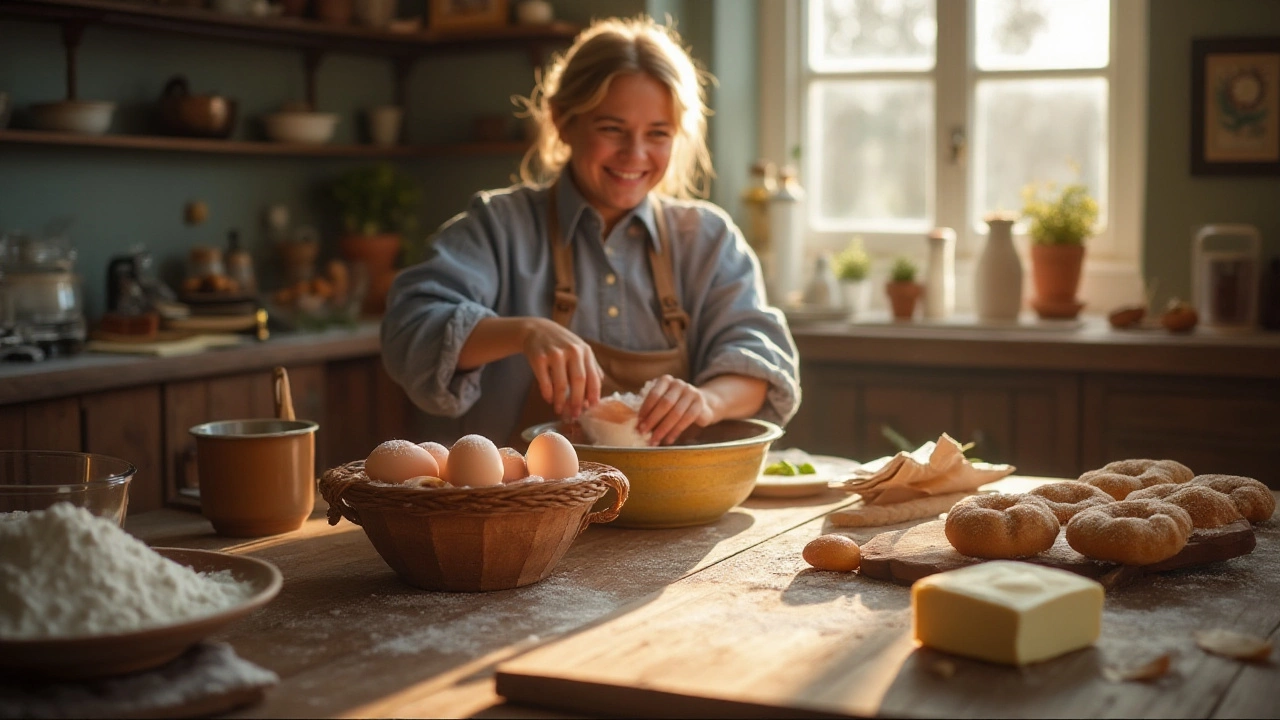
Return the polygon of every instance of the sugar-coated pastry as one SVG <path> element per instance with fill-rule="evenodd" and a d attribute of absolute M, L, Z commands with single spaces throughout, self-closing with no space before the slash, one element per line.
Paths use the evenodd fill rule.
<path fill-rule="evenodd" d="M 1087 508 L 1115 501 L 1113 497 L 1102 489 L 1084 482 L 1074 481 L 1066 481 L 1038 486 L 1027 493 L 1045 500 L 1061 524 L 1066 524 L 1074 515 Z"/>
<path fill-rule="evenodd" d="M 1023 557 L 1034 555 L 1052 547 L 1060 530 L 1060 523 L 1044 498 L 1025 494 L 979 494 L 960 499 L 949 511 L 944 526 L 945 535 L 953 547 L 962 554 L 974 557 L 1000 559 Z"/>
<path fill-rule="evenodd" d="M 1102 505 L 1082 511 L 1068 522 L 1065 534 L 1068 544 L 1078 552 L 1092 559 L 1115 562 L 1130 565 L 1146 565 L 1162 561 L 1174 556 L 1185 546 L 1193 527 L 1190 515 L 1180 507 L 1154 498 L 1120 501 Z"/>

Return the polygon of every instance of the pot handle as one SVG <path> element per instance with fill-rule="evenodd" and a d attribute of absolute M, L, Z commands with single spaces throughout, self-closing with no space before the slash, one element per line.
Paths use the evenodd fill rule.
<path fill-rule="evenodd" d="M 283 420 L 296 420 L 287 371 L 284 367 L 278 366 L 273 369 L 273 376 L 276 417 Z"/>
<path fill-rule="evenodd" d="M 585 529 L 589 524 L 610 522 L 616 519 L 629 494 L 629 482 L 622 472 L 610 466 L 604 465 L 597 465 L 599 476 L 615 490 L 616 496 L 612 505 L 604 510 L 588 514 L 585 518 L 579 532 Z"/>
<path fill-rule="evenodd" d="M 186 97 L 189 93 L 189 89 L 187 79 L 182 75 L 174 75 L 167 83 L 162 93 L 162 98 L 177 97 Z"/>

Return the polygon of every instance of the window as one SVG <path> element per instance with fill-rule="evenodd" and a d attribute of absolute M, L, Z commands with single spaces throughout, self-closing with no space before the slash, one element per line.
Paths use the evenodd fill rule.
<path fill-rule="evenodd" d="M 1138 268 L 1145 169 L 1145 0 L 765 0 L 761 3 L 762 65 L 762 156 L 796 165 L 807 193 L 803 252 L 837 251 L 856 234 L 880 258 L 904 253 L 924 259 L 926 232 L 939 225 L 957 230 L 960 277 L 985 237 L 984 215 L 995 210 L 1021 210 L 1020 190 L 1030 182 L 1084 182 L 1102 206 L 1098 234 L 1088 242 L 1085 288 L 1094 310 L 1142 291 Z M 963 311 L 970 295 L 961 288 L 956 300 Z M 780 282 L 793 289 L 803 280 L 792 276 Z M 801 272 L 811 264 L 798 260 L 792 264 Z"/>

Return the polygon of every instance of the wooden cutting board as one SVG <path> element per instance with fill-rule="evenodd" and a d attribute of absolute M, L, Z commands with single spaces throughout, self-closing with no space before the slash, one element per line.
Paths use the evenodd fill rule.
<path fill-rule="evenodd" d="M 1141 575 L 1195 566 L 1228 559 L 1249 553 L 1256 545 L 1255 535 L 1247 520 L 1238 520 L 1220 528 L 1194 531 L 1186 546 L 1174 557 L 1153 565 L 1137 567 L 1093 560 L 1078 553 L 1067 544 L 1064 531 L 1060 533 L 1053 547 L 1035 556 L 1021 559 L 1029 562 L 1063 569 L 1098 580 L 1108 587 L 1114 587 Z M 944 535 L 945 521 L 935 520 L 906 529 L 879 534 L 861 546 L 862 560 L 859 572 L 862 576 L 908 585 L 925 576 L 981 563 L 983 559 L 961 555 L 951 545 Z"/>

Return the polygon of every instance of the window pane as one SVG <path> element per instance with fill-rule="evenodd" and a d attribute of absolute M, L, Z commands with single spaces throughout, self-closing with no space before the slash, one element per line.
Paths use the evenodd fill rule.
<path fill-rule="evenodd" d="M 892 227 L 906 221 L 923 221 L 927 219 L 934 115 L 933 84 L 928 80 L 817 81 L 811 86 L 807 160 L 811 168 L 811 217 L 819 224 L 840 227 L 874 222 L 881 227 Z"/>
<path fill-rule="evenodd" d="M 851 72 L 877 70 L 919 71 L 933 69 L 935 62 L 936 38 L 936 18 L 933 0 L 810 0 L 809 27 L 810 66 L 817 71 Z"/>
<path fill-rule="evenodd" d="M 1110 10 L 1108 0 L 977 0 L 975 15 L 975 60 L 978 68 L 984 70 L 1025 70 L 1105 67 L 1109 61 Z"/>
<path fill-rule="evenodd" d="M 995 210 L 1021 210 L 1021 189 L 1030 182 L 1083 183 L 1100 204 L 1101 217 L 1105 217 L 1105 202 L 1107 195 L 1107 80 L 1100 78 L 1077 79 L 991 80 L 978 82 L 975 102 L 975 121 L 972 216 L 977 222 L 985 213 Z"/>

